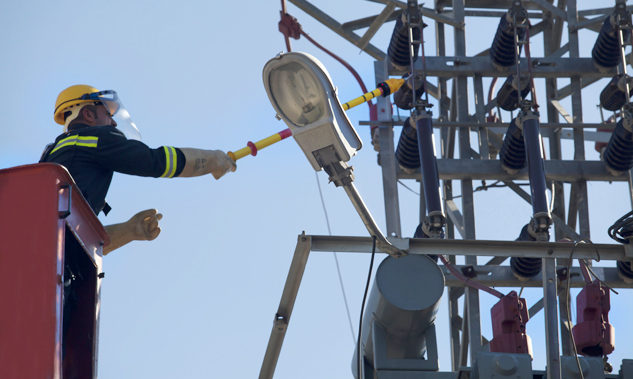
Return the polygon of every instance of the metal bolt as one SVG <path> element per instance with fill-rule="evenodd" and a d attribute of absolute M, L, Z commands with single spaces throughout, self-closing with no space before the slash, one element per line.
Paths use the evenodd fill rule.
<path fill-rule="evenodd" d="M 547 252 L 548 255 L 552 255 L 553 254 L 553 250 L 551 249 L 550 248 Z"/>
<path fill-rule="evenodd" d="M 548 281 L 549 283 L 553 283 L 555 281 L 551 278 L 549 278 Z"/>

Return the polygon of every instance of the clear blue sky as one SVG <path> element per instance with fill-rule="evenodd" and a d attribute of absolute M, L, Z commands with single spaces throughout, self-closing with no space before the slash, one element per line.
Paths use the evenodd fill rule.
<path fill-rule="evenodd" d="M 252 378 L 258 375 L 298 234 L 305 230 L 307 234 L 328 234 L 313 170 L 294 141 L 288 140 L 238 162 L 238 170 L 216 182 L 212 177 L 166 180 L 115 175 L 107 200 L 114 209 L 108 217 L 99 217 L 105 225 L 123 221 L 142 209 L 157 208 L 163 215 L 161 236 L 153 242 L 135 242 L 105 257 L 99 353 L 100 378 Z M 287 127 L 276 119 L 261 82 L 263 64 L 286 48 L 278 28 L 280 1 L 216 2 L 203 1 L 61 2 L 8 0 L 0 3 L 0 110 L 4 126 L 0 130 L 0 168 L 36 163 L 45 145 L 62 132 L 52 118 L 56 95 L 69 85 L 82 84 L 116 90 L 149 145 L 235 150 Z M 350 364 L 354 348 L 332 253 L 312 253 L 277 367 L 276 378 L 351 377 Z M 532 209 L 509 190 L 498 189 L 476 194 L 477 236 L 482 239 L 513 240 L 528 220 Z M 368 126 L 358 126 L 358 121 L 369 119 L 366 106 L 348 112 L 366 146 L 352 159 L 358 188 L 380 226 L 385 228 L 381 173 L 370 143 Z M 607 244 L 606 228 L 631 207 L 626 184 L 589 183 L 592 239 Z M 351 63 L 370 87 L 374 87 L 373 59 L 289 4 L 288 12 L 299 19 L 307 33 Z M 327 184 L 325 173 L 319 173 L 333 235 L 367 236 L 367 232 L 342 189 Z M 370 256 L 340 253 L 341 268 L 355 330 Z M 616 350 L 610 359 L 618 370 L 621 358 L 631 358 L 633 335 L 625 315 L 632 311 L 629 290 L 612 297 L 611 321 L 617 332 Z M 358 86 L 347 70 L 303 39 L 293 42 L 293 49 L 314 55 L 324 63 L 345 102 L 361 94 Z M 382 5 L 359 0 L 314 2 L 341 23 L 381 12 Z M 468 20 L 468 54 L 475 54 L 489 47 L 498 20 Z M 404 237 L 411 237 L 418 222 L 418 198 L 400 186 L 400 202 Z M 544 368 L 543 317 L 541 313 L 527 324 L 535 349 L 534 369 Z M 447 309 L 445 298 L 437 321 L 442 370 L 449 369 Z M 601 81 L 583 93 L 585 121 L 598 123 L 597 94 L 607 82 Z M 482 294 L 482 326 L 485 337 L 492 338 L 488 309 L 495 302 L 493 297 Z M 596 33 L 582 30 L 581 55 L 589 56 Z M 372 43 L 385 51 L 393 24 L 381 29 Z M 435 55 L 434 27 L 425 30 L 427 55 Z M 529 306 L 541 298 L 538 290 L 525 290 Z M 599 159 L 591 143 L 587 143 L 587 159 Z M 564 159 L 572 158 L 571 142 L 565 141 Z M 533 55 L 542 56 L 542 43 L 536 38 Z M 585 0 L 578 8 L 588 9 L 591 2 Z M 413 180 L 405 184 L 420 189 Z"/>

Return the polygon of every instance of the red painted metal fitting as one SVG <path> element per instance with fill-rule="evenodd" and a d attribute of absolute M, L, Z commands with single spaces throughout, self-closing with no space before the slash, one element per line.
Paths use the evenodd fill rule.
<path fill-rule="evenodd" d="M 489 123 L 499 123 L 500 121 L 499 117 L 495 114 L 492 114 L 486 117 L 486 122 Z"/>
<path fill-rule="evenodd" d="M 586 285 L 577 297 L 577 325 L 574 326 L 572 331 L 576 345 L 579 354 L 586 356 L 600 356 L 607 355 L 613 352 L 615 348 L 615 331 L 613 326 L 609 322 L 608 313 L 610 309 L 610 296 L 609 289 L 602 285 L 597 279 L 593 282 Z"/>
<path fill-rule="evenodd" d="M 491 312 L 493 334 L 493 338 L 490 342 L 490 351 L 495 352 L 521 354 L 528 354 L 532 357 L 532 345 L 530 337 L 526 333 L 525 325 L 529 319 L 527 306 L 524 298 L 518 298 L 517 292 L 513 291 L 507 295 L 500 299 L 500 301 L 492 307 Z"/>
<path fill-rule="evenodd" d="M 299 40 L 301 33 L 300 35 L 301 26 L 298 22 L 298 20 L 290 15 L 281 12 L 281 20 L 278 25 L 279 27 L 279 31 L 285 36 L 295 39 Z"/>

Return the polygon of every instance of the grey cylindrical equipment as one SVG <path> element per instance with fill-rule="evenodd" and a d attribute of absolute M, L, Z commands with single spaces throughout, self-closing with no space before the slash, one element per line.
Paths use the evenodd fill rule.
<path fill-rule="evenodd" d="M 412 254 L 399 258 L 387 257 L 380 265 L 377 270 L 376 275 L 364 314 L 361 341 L 362 354 L 369 363 L 373 365 L 373 347 L 372 326 L 375 319 L 385 331 L 387 342 L 387 357 L 391 359 L 418 359 L 422 358 L 426 350 L 425 332 L 429 326 L 433 325 L 444 289 L 444 276 L 441 270 L 435 262 L 425 255 Z M 355 351 L 352 361 L 352 369 L 354 376 L 358 378 L 357 367 L 358 351 Z"/>

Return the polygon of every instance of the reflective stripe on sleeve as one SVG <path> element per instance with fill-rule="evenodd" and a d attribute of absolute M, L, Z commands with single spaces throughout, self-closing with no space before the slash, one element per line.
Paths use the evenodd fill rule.
<path fill-rule="evenodd" d="M 168 146 L 164 146 L 166 157 L 166 167 L 165 171 L 161 177 L 167 178 L 171 178 L 175 175 L 177 167 L 177 155 L 174 147 Z"/>
<path fill-rule="evenodd" d="M 96 148 L 98 145 L 98 137 L 94 136 L 80 136 L 74 135 L 60 140 L 50 154 L 54 153 L 62 148 L 69 146 L 78 146 Z"/>

